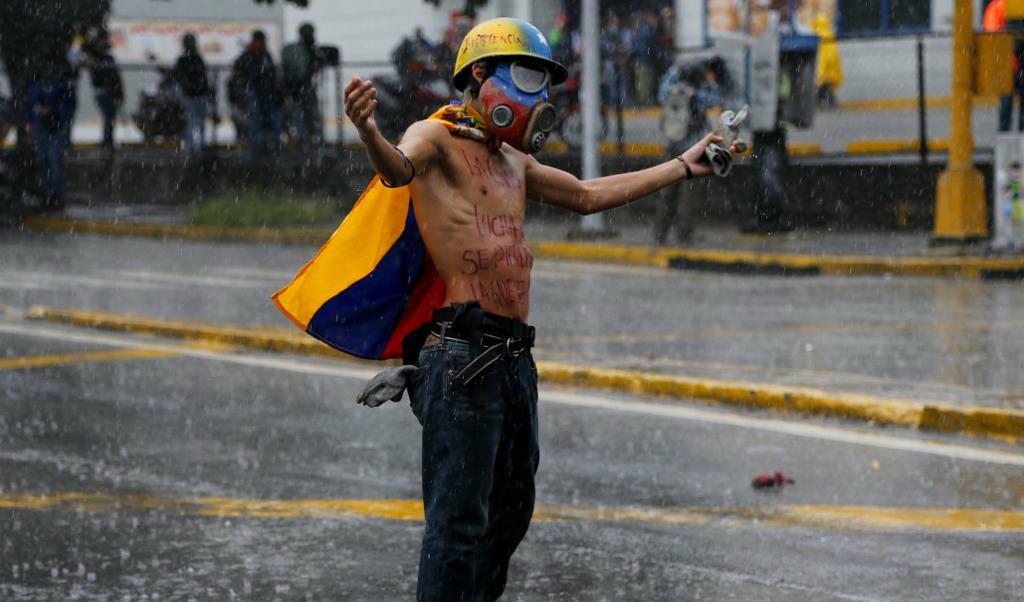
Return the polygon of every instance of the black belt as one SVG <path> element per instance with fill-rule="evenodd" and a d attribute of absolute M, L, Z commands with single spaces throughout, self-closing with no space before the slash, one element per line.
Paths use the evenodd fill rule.
<path fill-rule="evenodd" d="M 433 312 L 433 322 L 430 332 L 442 341 L 449 340 L 484 346 L 484 350 L 453 377 L 452 383 L 457 386 L 466 385 L 482 374 L 490 366 L 504 357 L 516 357 L 533 346 L 535 338 L 535 329 L 514 318 L 510 318 L 485 312 L 476 304 L 460 304 L 455 306 L 442 308 Z"/>
<path fill-rule="evenodd" d="M 476 303 L 456 304 L 438 309 L 433 312 L 432 320 L 435 324 L 450 323 L 451 335 L 480 345 L 479 337 L 483 336 L 506 339 L 520 339 L 526 342 L 528 347 L 532 347 L 535 339 L 535 328 L 524 323 L 517 319 L 498 315 L 483 311 Z"/>

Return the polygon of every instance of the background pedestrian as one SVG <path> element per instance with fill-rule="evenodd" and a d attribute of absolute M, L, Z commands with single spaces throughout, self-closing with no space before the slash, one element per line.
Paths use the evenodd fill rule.
<path fill-rule="evenodd" d="M 812 25 L 815 33 L 819 36 L 819 47 L 817 69 L 818 103 L 822 108 L 833 109 L 838 108 L 838 101 L 835 93 L 844 81 L 844 76 L 840 53 L 831 21 L 826 14 L 820 13 L 814 17 Z"/>
<path fill-rule="evenodd" d="M 279 148 L 282 119 L 283 96 L 280 88 L 276 66 L 267 49 L 264 31 L 257 30 L 252 33 L 251 41 L 240 57 L 235 61 L 234 68 L 244 89 L 248 105 L 248 125 L 252 158 L 256 159 L 276 154 Z"/>
<path fill-rule="evenodd" d="M 291 124 L 301 149 L 306 150 L 312 147 L 319 147 L 322 136 L 322 121 L 316 84 L 316 78 L 323 67 L 323 61 L 315 42 L 315 30 L 313 24 L 305 23 L 298 28 L 299 39 L 284 48 L 282 54 L 282 67 L 284 83 L 291 109 Z"/>
<path fill-rule="evenodd" d="M 124 100 L 124 90 L 122 78 L 117 63 L 111 53 L 111 46 L 108 32 L 100 30 L 95 37 L 83 46 L 84 64 L 89 68 L 95 101 L 100 112 L 102 123 L 102 147 L 109 152 L 114 151 L 114 127 L 117 115 Z"/>
<path fill-rule="evenodd" d="M 55 56 L 44 62 L 47 70 L 37 73 L 35 79 L 30 82 L 27 95 L 31 126 L 36 145 L 36 155 L 40 187 L 45 193 L 43 210 L 56 211 L 64 208 L 65 181 L 64 160 L 67 152 L 71 126 L 77 104 L 74 82 L 74 71 L 63 50 L 56 47 L 61 56 Z"/>
<path fill-rule="evenodd" d="M 206 65 L 199 51 L 196 35 L 190 31 L 182 37 L 183 53 L 177 60 L 173 72 L 174 78 L 180 89 L 185 107 L 185 148 L 189 156 L 193 157 L 203 150 L 205 136 L 205 124 L 208 107 L 208 99 L 212 91 L 209 85 Z"/>

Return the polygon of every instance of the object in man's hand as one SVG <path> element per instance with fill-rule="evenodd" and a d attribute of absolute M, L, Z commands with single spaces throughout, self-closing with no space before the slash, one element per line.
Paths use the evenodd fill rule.
<path fill-rule="evenodd" d="M 356 403 L 370 407 L 377 407 L 389 400 L 396 402 L 400 401 L 409 381 L 418 367 L 411 365 L 404 365 L 388 369 L 378 374 L 371 379 L 359 394 Z"/>
<path fill-rule="evenodd" d="M 764 474 L 756 476 L 752 481 L 751 486 L 756 489 L 781 488 L 787 485 L 796 484 L 793 479 L 785 476 L 782 472 L 776 472 L 773 474 Z"/>
<path fill-rule="evenodd" d="M 749 107 L 745 105 L 738 111 L 726 111 L 722 113 L 714 130 L 715 134 L 723 139 L 722 143 L 710 143 L 705 150 L 705 155 L 717 176 L 724 177 L 728 175 L 731 170 L 733 158 L 730 148 L 733 142 L 739 135 L 739 127 L 749 114 Z"/>

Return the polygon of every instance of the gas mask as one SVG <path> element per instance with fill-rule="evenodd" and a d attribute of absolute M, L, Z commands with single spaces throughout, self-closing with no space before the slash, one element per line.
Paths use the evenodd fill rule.
<path fill-rule="evenodd" d="M 555 109 L 548 101 L 549 74 L 547 70 L 535 67 L 527 62 L 500 62 L 494 72 L 479 88 L 479 99 L 484 107 L 484 119 L 488 128 L 497 138 L 526 153 L 533 154 L 541 150 L 557 120 Z"/>

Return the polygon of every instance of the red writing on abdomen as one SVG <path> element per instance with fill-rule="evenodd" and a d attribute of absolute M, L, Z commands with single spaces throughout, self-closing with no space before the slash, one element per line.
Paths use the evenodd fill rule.
<path fill-rule="evenodd" d="M 510 214 L 494 215 L 480 212 L 478 207 L 474 204 L 474 217 L 478 235 L 499 238 L 511 237 L 516 240 L 523 239 L 523 232 L 515 216 Z"/>
<path fill-rule="evenodd" d="M 469 284 L 475 299 L 482 302 L 492 301 L 505 304 L 518 303 L 525 303 L 528 297 L 529 285 L 528 280 L 501 279 L 486 281 L 476 281 Z"/>
<path fill-rule="evenodd" d="M 532 268 L 534 260 L 529 248 L 521 244 L 505 245 L 489 248 L 466 249 L 462 257 L 464 263 L 463 274 L 472 275 L 495 268 L 502 267 L 525 269 Z"/>

